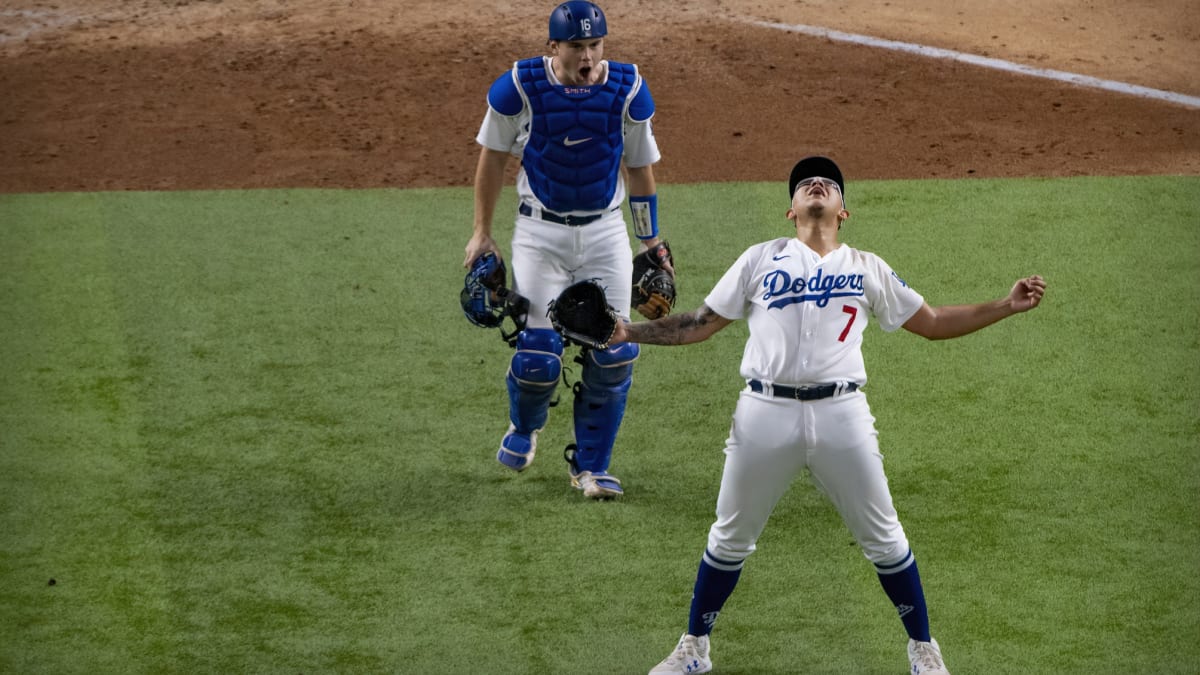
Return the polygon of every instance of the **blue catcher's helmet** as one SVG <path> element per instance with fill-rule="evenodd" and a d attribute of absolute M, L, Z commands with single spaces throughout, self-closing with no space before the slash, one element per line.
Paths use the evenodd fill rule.
<path fill-rule="evenodd" d="M 504 295 L 507 274 L 504 262 L 493 253 L 488 252 L 476 259 L 464 279 L 464 287 L 460 295 L 460 300 L 464 313 L 469 321 L 478 326 L 491 328 L 500 326 L 504 318 L 506 305 Z"/>
<path fill-rule="evenodd" d="M 549 41 L 566 41 L 599 38 L 607 35 L 607 29 L 605 15 L 597 5 L 583 0 L 573 0 L 560 4 L 551 14 L 549 20 Z"/>

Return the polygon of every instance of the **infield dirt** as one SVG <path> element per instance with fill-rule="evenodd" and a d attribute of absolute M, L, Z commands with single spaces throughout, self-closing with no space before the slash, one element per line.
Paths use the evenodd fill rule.
<path fill-rule="evenodd" d="M 418 187 L 470 185 L 478 149 L 474 141 L 490 82 L 518 58 L 542 53 L 549 3 L 476 3 L 284 0 L 210 1 L 55 0 L 51 2 L 0 2 L 0 192 L 287 187 Z M 665 157 L 655 171 L 660 183 L 783 179 L 795 157 L 812 152 L 831 153 L 854 178 L 1200 174 L 1200 111 L 1181 105 L 761 27 L 752 20 L 809 25 L 966 52 L 1194 96 L 1200 93 L 1200 4 L 1185 1 L 1117 2 L 1106 0 L 853 2 L 765 0 L 702 0 L 674 5 L 634 0 L 609 0 L 606 57 L 640 64 L 658 104 L 655 130 Z"/>

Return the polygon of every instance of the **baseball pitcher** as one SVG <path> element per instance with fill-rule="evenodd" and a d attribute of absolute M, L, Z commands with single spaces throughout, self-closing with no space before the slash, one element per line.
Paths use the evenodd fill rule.
<path fill-rule="evenodd" d="M 839 228 L 847 217 L 844 180 L 837 164 L 825 157 L 807 157 L 796 164 L 787 183 L 791 202 L 787 215 L 796 235 L 751 246 L 727 271 L 697 310 L 635 325 L 589 320 L 567 330 L 599 326 L 599 337 L 614 345 L 637 343 L 676 345 L 703 341 L 735 320 L 746 319 L 750 331 L 739 370 L 747 385 L 739 396 L 725 448 L 726 459 L 713 522 L 696 576 L 687 628 L 672 653 L 650 673 L 703 673 L 712 669 L 709 635 L 771 513 L 795 476 L 807 468 L 817 488 L 826 494 L 875 570 L 908 635 L 908 653 L 912 675 L 947 675 L 940 648 L 932 636 L 917 563 L 893 505 L 872 416 L 863 387 L 868 382 L 860 346 L 870 316 L 887 332 L 902 328 L 931 340 L 962 336 L 1039 305 L 1047 285 L 1039 275 L 1019 279 L 1005 297 L 990 302 L 932 308 L 877 255 L 838 243 Z M 575 310 L 562 316 L 573 322 L 588 297 L 578 296 Z"/>

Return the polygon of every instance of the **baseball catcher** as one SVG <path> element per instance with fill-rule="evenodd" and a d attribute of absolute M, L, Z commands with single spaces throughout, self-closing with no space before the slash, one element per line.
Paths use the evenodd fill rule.
<path fill-rule="evenodd" d="M 662 241 L 636 255 L 633 260 L 633 283 L 632 306 L 645 317 L 652 320 L 666 316 L 671 312 L 676 300 L 676 290 L 673 266 L 674 262 L 668 243 Z"/>
<path fill-rule="evenodd" d="M 562 372 L 564 338 L 552 325 L 547 310 L 568 286 L 580 279 L 597 279 L 624 322 L 635 309 L 630 233 L 640 242 L 638 250 L 655 247 L 661 241 L 657 218 L 657 191 L 653 167 L 662 157 L 651 127 L 656 111 L 649 85 L 637 65 L 606 58 L 607 20 L 600 6 L 586 0 L 566 0 L 552 9 L 546 25 L 546 53 L 520 58 L 496 77 L 487 91 L 487 106 L 475 140 L 480 147 L 475 171 L 474 218 L 462 265 L 467 269 L 482 253 L 500 250 L 493 234 L 493 220 L 511 160 L 518 159 L 510 265 L 511 283 L 537 311 L 529 312 L 504 376 L 508 397 L 508 420 L 495 457 L 500 464 L 520 473 L 534 460 L 538 434 L 546 425 Z M 619 481 L 608 472 L 631 385 L 638 345 L 617 343 L 608 349 L 583 348 L 580 378 L 573 390 L 574 449 L 568 467 L 571 484 L 589 499 L 610 499 L 624 494 Z M 596 344 L 612 343 L 613 339 L 597 334 Z M 564 303 L 558 313 L 561 322 L 569 313 Z M 627 200 L 629 218 L 622 209 Z"/>
<path fill-rule="evenodd" d="M 595 280 L 584 280 L 576 283 L 566 288 L 550 305 L 548 315 L 554 329 L 573 342 L 597 350 L 605 350 L 609 348 L 609 342 L 615 330 L 619 318 L 614 308 L 607 302 L 604 290 Z"/>

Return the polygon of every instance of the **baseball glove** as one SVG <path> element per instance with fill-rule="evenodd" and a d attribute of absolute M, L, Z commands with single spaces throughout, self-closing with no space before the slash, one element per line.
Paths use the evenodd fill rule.
<path fill-rule="evenodd" d="M 607 349 L 619 318 L 615 310 L 607 301 L 603 288 L 595 280 L 584 280 L 565 288 L 549 306 L 548 316 L 554 328 L 566 338 L 578 344 L 600 350 Z"/>
<path fill-rule="evenodd" d="M 648 319 L 657 319 L 668 315 L 674 306 L 677 293 L 673 271 L 664 268 L 664 263 L 669 263 L 673 270 L 674 262 L 668 243 L 664 241 L 636 255 L 633 260 L 633 285 L 632 306 L 642 315 Z"/>

